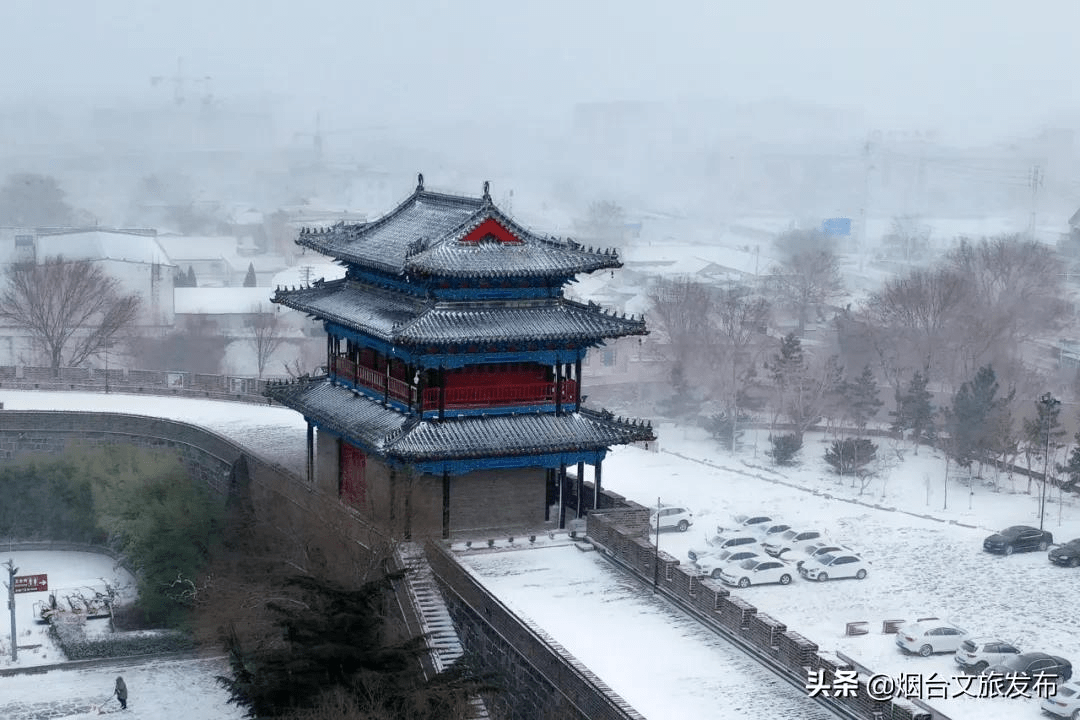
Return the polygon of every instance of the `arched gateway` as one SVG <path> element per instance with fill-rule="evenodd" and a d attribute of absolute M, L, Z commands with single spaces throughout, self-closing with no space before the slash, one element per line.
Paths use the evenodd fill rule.
<path fill-rule="evenodd" d="M 590 463 L 599 486 L 601 463 L 610 446 L 655 439 L 650 425 L 581 407 L 581 364 L 587 351 L 608 339 L 648 333 L 643 319 L 616 315 L 563 297 L 563 288 L 579 273 L 622 267 L 616 251 L 587 249 L 573 241 L 536 234 L 513 221 L 493 204 L 486 185 L 480 199 L 425 191 L 421 175 L 415 192 L 389 214 L 374 222 L 301 230 L 296 243 L 334 258 L 348 268 L 345 279 L 292 289 L 277 288 L 273 301 L 322 320 L 327 334 L 327 376 L 269 385 L 268 396 L 302 413 L 308 424 L 308 480 L 337 493 L 370 521 L 397 537 L 460 536 L 487 531 L 541 528 L 546 522 L 564 527 L 571 493 L 577 500 L 568 510 L 581 514 L 583 466 Z M 578 464 L 577 488 L 568 486 L 566 467 Z"/>

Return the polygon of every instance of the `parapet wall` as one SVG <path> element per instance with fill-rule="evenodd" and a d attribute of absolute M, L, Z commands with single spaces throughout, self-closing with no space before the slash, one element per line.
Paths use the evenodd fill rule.
<path fill-rule="evenodd" d="M 805 688 L 810 671 L 823 671 L 825 687 L 831 685 L 839 669 L 856 670 L 834 654 L 826 652 L 778 619 L 757 611 L 753 605 L 734 595 L 720 583 L 682 567 L 679 560 L 662 551 L 658 552 L 646 536 L 648 510 L 632 504 L 628 508 L 593 512 L 587 517 L 587 537 L 617 562 L 663 593 L 686 611 L 794 684 Z M 823 699 L 824 703 L 842 717 L 908 720 L 949 720 L 944 715 L 899 698 L 889 701 L 872 701 L 866 686 L 867 676 L 860 675 L 858 689 L 853 696 Z M 645 513 L 646 522 L 641 519 L 642 509 Z"/>
<path fill-rule="evenodd" d="M 513 720 L 645 720 L 641 715 L 542 631 L 516 615 L 486 589 L 440 545 L 429 540 L 424 550 L 464 648 L 479 665 L 479 670 L 497 676 L 502 689 L 485 698 L 489 712 L 495 717 Z"/>
<path fill-rule="evenodd" d="M 313 516 L 324 524 L 331 523 L 345 534 L 345 538 L 366 548 L 373 548 L 386 542 L 386 538 L 357 518 L 335 498 L 325 498 L 301 478 L 283 467 L 260 458 L 244 447 L 216 433 L 196 425 L 155 417 L 118 413 L 96 412 L 2 410 L 0 414 L 0 460 L 10 460 L 34 454 L 57 455 L 82 447 L 97 447 L 119 443 L 154 449 L 174 450 L 193 478 L 205 483 L 224 497 L 237 480 L 246 484 L 257 507 L 270 508 L 277 523 L 310 523 Z"/>

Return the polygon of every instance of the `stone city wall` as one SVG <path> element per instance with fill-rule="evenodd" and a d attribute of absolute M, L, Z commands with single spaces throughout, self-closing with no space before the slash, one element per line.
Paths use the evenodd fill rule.
<path fill-rule="evenodd" d="M 645 720 L 640 714 L 541 630 L 516 615 L 485 588 L 439 544 L 429 541 L 425 547 L 426 554 L 464 648 L 480 665 L 479 670 L 497 675 L 503 688 L 485 698 L 488 710 L 494 717 L 517 720 Z"/>

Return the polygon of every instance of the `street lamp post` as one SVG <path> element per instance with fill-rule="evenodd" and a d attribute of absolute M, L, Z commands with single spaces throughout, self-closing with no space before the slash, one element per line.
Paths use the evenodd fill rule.
<path fill-rule="evenodd" d="M 8 606 L 10 614 L 10 628 L 11 656 L 12 662 L 17 661 L 17 641 L 16 624 L 15 601 L 15 576 L 19 569 L 15 567 L 12 558 L 3 564 L 8 570 L 9 580 L 7 584 L 8 590 Z"/>
<path fill-rule="evenodd" d="M 1044 461 L 1044 471 L 1040 497 L 1039 525 L 1039 529 L 1043 530 L 1044 524 L 1045 508 L 1047 492 L 1051 424 L 1052 412 L 1055 407 L 1059 405 L 1061 401 L 1053 397 L 1051 393 L 1048 392 L 1041 396 L 1039 402 L 1043 407 L 1044 411 L 1043 416 L 1043 420 L 1046 426 L 1046 439 Z"/>

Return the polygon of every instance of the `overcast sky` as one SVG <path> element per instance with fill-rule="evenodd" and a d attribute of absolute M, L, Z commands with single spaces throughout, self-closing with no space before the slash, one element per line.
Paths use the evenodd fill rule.
<path fill-rule="evenodd" d="M 1038 124 L 1053 112 L 1080 106 L 1076 33 L 1080 25 L 1080 3 L 1073 0 L 1017 1 L 987 0 L 819 1 L 757 0 L 682 2 L 555 0 L 524 2 L 465 0 L 446 2 L 323 0 L 0 0 L 0 84 L 5 98 L 69 95 L 144 98 L 172 91 L 168 86 L 151 87 L 150 76 L 175 74 L 179 57 L 189 78 L 211 76 L 214 94 L 226 96 L 268 91 L 332 113 L 347 113 L 374 123 L 414 113 L 457 115 L 470 112 L 565 114 L 575 102 L 613 100 L 727 99 L 739 102 L 788 97 L 865 111 L 871 123 L 884 127 L 938 127 L 953 135 Z"/>

